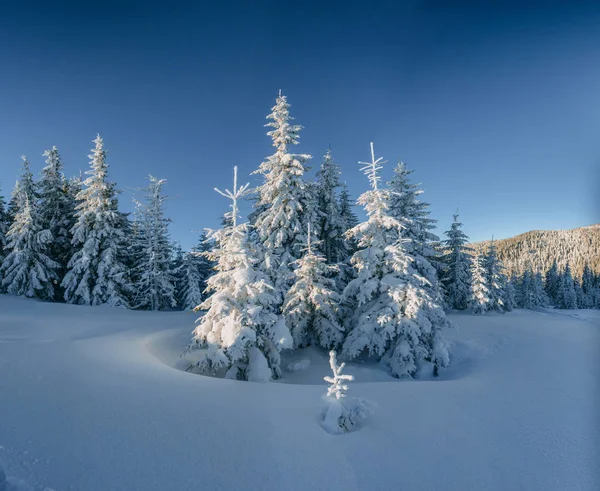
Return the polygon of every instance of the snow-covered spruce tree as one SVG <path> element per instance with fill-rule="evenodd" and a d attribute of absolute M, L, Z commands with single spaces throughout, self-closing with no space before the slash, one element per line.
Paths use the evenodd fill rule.
<path fill-rule="evenodd" d="M 72 253 L 70 231 L 75 223 L 75 210 L 73 200 L 69 192 L 68 183 L 63 174 L 63 165 L 57 147 L 55 146 L 44 152 L 43 156 L 47 157 L 46 165 L 42 171 L 42 176 L 37 185 L 39 200 L 39 216 L 41 229 L 50 231 L 53 238 L 48 251 L 48 256 L 59 265 L 58 275 L 62 279 L 67 269 L 67 265 Z M 62 299 L 62 293 L 58 287 L 55 292 L 57 300 Z"/>
<path fill-rule="evenodd" d="M 138 226 L 141 232 L 138 236 L 140 250 L 139 258 L 135 267 L 137 281 L 134 285 L 135 297 L 134 308 L 150 310 L 163 310 L 177 307 L 177 302 L 175 296 L 176 290 L 175 286 L 176 280 L 175 273 L 172 269 L 172 247 L 169 238 L 168 226 L 171 220 L 164 217 L 164 205 L 166 198 L 161 189 L 166 181 L 149 175 L 149 184 L 144 190 L 144 202 L 137 201 L 141 222 Z"/>
<path fill-rule="evenodd" d="M 332 350 L 330 353 L 330 366 L 333 373 L 333 377 L 328 376 L 324 377 L 325 381 L 331 384 L 328 388 L 326 396 L 324 397 L 325 405 L 322 412 L 323 422 L 323 428 L 328 432 L 334 435 L 354 431 L 364 424 L 369 415 L 373 412 L 373 405 L 366 400 L 354 398 L 349 400 L 346 396 L 348 388 L 345 382 L 354 380 L 353 375 L 342 374 L 345 364 L 337 365 L 336 353 Z"/>
<path fill-rule="evenodd" d="M 193 251 L 189 251 L 184 254 L 183 258 L 180 285 L 181 283 L 181 290 L 178 296 L 179 300 L 178 303 L 183 310 L 193 310 L 202 302 L 203 296 L 203 281 L 198 264 L 198 257 Z"/>
<path fill-rule="evenodd" d="M 353 209 L 354 203 L 350 196 L 346 183 L 341 184 L 341 190 L 339 198 L 339 211 L 345 231 L 349 230 L 359 224 L 359 221 L 356 214 Z M 355 251 L 353 250 L 349 250 L 349 255 Z M 346 243 L 348 243 L 348 239 L 346 237 Z M 347 245 L 347 247 L 351 247 L 351 245 Z"/>
<path fill-rule="evenodd" d="M 529 268 L 522 273 L 519 285 L 519 306 L 523 308 L 533 310 L 537 308 L 543 308 L 549 305 L 548 297 L 544 289 L 543 280 L 541 273 L 533 273 Z"/>
<path fill-rule="evenodd" d="M 499 312 L 505 312 L 505 294 L 506 277 L 503 272 L 504 267 L 498 257 L 495 243 L 493 239 L 489 245 L 487 253 L 484 259 L 484 264 L 488 289 L 489 305 L 489 310 L 495 310 Z"/>
<path fill-rule="evenodd" d="M 320 242 L 320 248 L 328 264 L 336 264 L 346 259 L 348 255 L 343 235 L 346 231 L 344 219 L 340 212 L 340 205 L 337 190 L 340 186 L 339 177 L 341 173 L 340 168 L 334 161 L 329 148 L 325 154 L 323 162 L 316 176 L 317 221 L 316 232 Z"/>
<path fill-rule="evenodd" d="M 353 238 L 348 238 L 347 231 L 355 227 L 359 222 L 354 210 L 354 203 L 351 199 L 347 186 L 344 182 L 341 186 L 341 191 L 339 197 L 339 207 L 340 219 L 344 233 L 343 240 L 340 244 L 342 248 L 342 259 L 338 264 L 339 272 L 337 276 L 337 283 L 340 291 L 345 287 L 354 276 L 354 271 L 349 261 L 351 257 L 356 251 L 357 247 L 356 242 Z"/>
<path fill-rule="evenodd" d="M 560 282 L 558 294 L 558 307 L 564 309 L 577 309 L 577 300 L 574 283 L 569 264 L 567 263 L 565 269 L 560 276 Z"/>
<path fill-rule="evenodd" d="M 9 293 L 22 296 L 39 298 L 45 300 L 52 300 L 54 296 L 54 283 L 58 280 L 57 271 L 59 265 L 48 257 L 47 252 L 53 239 L 51 231 L 41 229 L 35 203 L 30 203 L 29 198 L 25 197 L 23 208 L 18 211 L 7 235 L 8 242 L 7 247 L 10 252 L 2 263 L 1 273 L 3 289 Z"/>
<path fill-rule="evenodd" d="M 90 176 L 82 183 L 86 187 L 77 194 L 77 221 L 72 230 L 72 243 L 75 251 L 68 264 L 68 270 L 62 282 L 65 292 L 65 300 L 71 304 L 93 305 L 128 306 L 127 295 L 131 289 L 128 280 L 126 268 L 123 262 L 127 252 L 125 232 L 127 225 L 123 214 L 118 211 L 117 191 L 114 183 L 108 181 L 108 166 L 102 138 L 98 135 L 94 141 L 95 146 L 90 157 L 91 169 L 85 173 Z"/>
<path fill-rule="evenodd" d="M 16 183 L 12 193 L 12 198 L 9 204 L 9 217 L 12 223 L 18 213 L 23 211 L 25 206 L 25 202 L 29 201 L 31 207 L 37 203 L 38 196 L 36 190 L 36 188 L 30 168 L 30 164 L 26 156 L 21 156 L 22 164 L 22 171 L 20 176 Z"/>
<path fill-rule="evenodd" d="M 284 320 L 273 313 L 276 297 L 268 276 L 258 269 L 259 260 L 248 241 L 248 224 L 238 225 L 238 200 L 248 193 L 248 184 L 237 188 L 237 168 L 235 168 L 233 191 L 218 192 L 232 200 L 231 212 L 232 226 L 209 233 L 209 237 L 215 240 L 217 246 L 205 254 L 216 263 L 215 274 L 208 279 L 207 290 L 213 293 L 196 309 L 206 311 L 198 320 L 198 325 L 194 331 L 190 349 L 207 347 L 206 357 L 197 364 L 200 371 L 217 373 L 224 372 L 227 378 L 254 381 L 265 381 L 281 377 L 280 360 L 280 350 L 292 347 L 293 342 Z"/>
<path fill-rule="evenodd" d="M 449 323 L 442 308 L 437 302 L 431 284 L 413 267 L 414 260 L 406 251 L 400 238 L 402 226 L 400 222 L 388 214 L 388 193 L 379 187 L 382 158 L 375 160 L 373 148 L 371 143 L 371 163 L 362 163 L 372 188 L 361 195 L 358 201 L 366 210 L 367 220 L 347 232 L 348 237 L 356 239 L 358 247 L 351 260 L 357 275 L 347 286 L 344 292 L 345 301 L 355 308 L 348 320 L 349 333 L 343 345 L 343 355 L 353 358 L 365 352 L 380 359 L 394 377 L 411 377 L 416 374 L 420 360 L 430 360 L 434 366 L 434 374 L 449 363 L 447 348 L 442 336 L 442 331 Z"/>
<path fill-rule="evenodd" d="M 470 293 L 470 256 L 471 248 L 467 246 L 468 238 L 461 229 L 462 225 L 458 220 L 458 212 L 453 215 L 454 220 L 451 226 L 451 229 L 445 232 L 447 239 L 443 241 L 446 252 L 441 258 L 444 264 L 444 269 L 441 276 L 441 280 L 446 292 L 448 306 L 452 309 L 462 310 L 468 308 L 468 300 Z"/>
<path fill-rule="evenodd" d="M 518 281 L 515 276 L 511 276 L 511 277 L 507 279 L 505 289 L 505 297 L 504 299 L 505 303 L 505 307 L 507 311 L 511 311 L 518 306 L 517 299 L 517 287 Z"/>
<path fill-rule="evenodd" d="M 483 314 L 491 308 L 490 292 L 488 287 L 486 270 L 483 264 L 484 260 L 479 254 L 475 254 L 472 260 L 471 267 L 471 284 L 470 286 L 471 292 L 469 300 L 469 309 L 475 314 Z"/>
<path fill-rule="evenodd" d="M 281 305 L 283 297 L 292 284 L 293 278 L 292 263 L 301 257 L 300 249 L 306 242 L 306 229 L 308 221 L 314 223 L 314 189 L 303 178 L 307 168 L 305 164 L 311 157 L 310 155 L 289 153 L 288 146 L 298 144 L 299 133 L 302 126 L 291 124 L 292 118 L 289 113 L 290 106 L 285 96 L 280 94 L 272 111 L 267 117 L 270 121 L 266 126 L 273 129 L 267 133 L 272 139 L 276 152 L 265 160 L 254 173 L 262 174 L 264 178 L 263 184 L 257 188 L 258 197 L 255 205 L 256 209 L 250 217 L 263 260 L 263 270 L 269 277 L 275 287 L 276 305 Z"/>
<path fill-rule="evenodd" d="M 205 232 L 200 237 L 198 245 L 194 247 L 192 251 L 186 253 L 183 258 L 181 287 L 179 295 L 181 307 L 185 310 L 191 310 L 195 308 L 203 301 L 207 280 L 213 274 L 214 263 L 208 259 L 207 254 L 211 249 L 214 244 L 208 238 Z"/>
<path fill-rule="evenodd" d="M 549 299 L 544 289 L 544 281 L 543 276 L 541 272 L 537 272 L 533 274 L 533 287 L 535 298 L 535 300 L 539 307 L 546 308 L 550 305 Z"/>
<path fill-rule="evenodd" d="M 560 276 L 556 259 L 555 259 L 550 269 L 546 272 L 545 279 L 545 290 L 552 305 L 558 305 L 558 298 L 560 286 Z"/>
<path fill-rule="evenodd" d="M 430 218 L 429 203 L 419 200 L 423 192 L 420 183 L 414 184 L 409 180 L 413 170 L 408 170 L 403 162 L 399 162 L 394 171 L 394 177 L 389 183 L 389 214 L 402 224 L 401 236 L 404 240 L 404 247 L 414 260 L 413 265 L 419 272 L 424 277 L 431 283 L 433 291 L 436 295 L 437 301 L 443 302 L 443 294 L 438 281 L 438 273 L 436 268 L 432 263 L 439 262 L 439 254 L 431 245 L 440 239 L 430 231 L 435 228 L 436 220 Z"/>
<path fill-rule="evenodd" d="M 409 239 L 413 249 L 418 254 L 425 257 L 429 260 L 436 258 L 437 254 L 430 246 L 431 242 L 439 241 L 439 237 L 431 232 L 435 227 L 436 220 L 430 218 L 429 204 L 419 199 L 423 191 L 420 183 L 413 184 L 409 178 L 413 171 L 407 169 L 403 162 L 399 162 L 394 170 L 394 177 L 389 183 L 389 212 L 391 216 L 399 220 L 403 225 L 403 236 Z"/>
<path fill-rule="evenodd" d="M 582 275 L 581 285 L 583 297 L 582 299 L 583 301 L 579 308 L 594 308 L 594 276 L 592 270 L 586 262 Z"/>
<path fill-rule="evenodd" d="M 311 242 L 310 224 L 309 223 L 307 245 L 304 256 L 296 261 L 295 276 L 294 284 L 286 294 L 282 310 L 293 338 L 295 348 L 316 345 L 328 349 L 340 347 L 343 338 L 343 327 L 339 324 L 338 315 L 338 307 L 340 300 L 332 274 L 338 268 L 327 264 L 326 259 L 316 251 L 314 246 Z"/>

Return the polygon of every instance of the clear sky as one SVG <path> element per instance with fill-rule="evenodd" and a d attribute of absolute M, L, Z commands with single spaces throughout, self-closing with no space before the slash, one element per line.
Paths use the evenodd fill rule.
<path fill-rule="evenodd" d="M 313 155 L 313 173 L 329 143 L 355 198 L 367 185 L 356 161 L 369 159 L 369 141 L 375 142 L 377 154 L 387 159 L 386 180 L 398 159 L 403 159 L 423 186 L 442 231 L 447 229 L 457 206 L 468 235 L 474 240 L 510 236 L 533 229 L 570 228 L 600 222 L 600 9 L 591 2 L 483 2 L 397 1 L 346 2 L 227 1 L 190 3 L 46 2 L 46 6 L 23 2 L 2 2 L 0 9 L 0 183 L 7 196 L 20 169 L 20 155 L 27 154 L 37 175 L 43 166 L 42 151 L 57 144 L 69 175 L 87 169 L 92 138 L 99 132 L 105 140 L 112 178 L 125 191 L 121 197 L 122 209 L 131 210 L 131 189 L 143 186 L 149 173 L 166 179 L 173 238 L 188 248 L 201 228 L 216 226 L 228 203 L 211 189 L 230 185 L 233 165 L 255 185 L 260 181 L 250 174 L 272 150 L 263 124 L 280 88 L 288 98 L 297 123 L 305 127 L 296 151 Z"/>

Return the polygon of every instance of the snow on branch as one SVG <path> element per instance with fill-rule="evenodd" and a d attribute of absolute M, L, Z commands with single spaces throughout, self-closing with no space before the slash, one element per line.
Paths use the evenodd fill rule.
<path fill-rule="evenodd" d="M 215 187 L 214 190 L 223 196 L 230 199 L 232 203 L 231 207 L 232 211 L 226 214 L 226 218 L 231 218 L 233 227 L 237 227 L 237 221 L 239 210 L 238 204 L 238 200 L 247 195 L 252 191 L 248 189 L 249 185 L 249 182 L 239 188 L 237 186 L 237 171 L 238 169 L 236 165 L 234 168 L 234 178 L 233 191 L 226 189 L 224 192 L 219 189 Z"/>
<path fill-rule="evenodd" d="M 373 141 L 370 143 L 372 162 L 360 162 L 358 163 L 364 166 L 361 169 L 365 174 L 368 178 L 373 190 L 378 190 L 378 185 L 381 179 L 378 173 L 383 167 L 382 167 L 385 162 L 382 158 L 375 159 L 374 148 Z"/>

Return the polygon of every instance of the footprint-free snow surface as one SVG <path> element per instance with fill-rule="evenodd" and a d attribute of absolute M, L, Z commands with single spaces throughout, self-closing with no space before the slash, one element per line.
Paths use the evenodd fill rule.
<path fill-rule="evenodd" d="M 599 489 L 598 367 L 600 340 L 600 311 L 515 312 L 489 316 L 451 315 L 458 329 L 447 332 L 453 364 L 434 380 L 425 372 L 421 380 L 398 382 L 371 364 L 349 363 L 347 372 L 357 376 L 348 393 L 375 402 L 377 410 L 366 427 L 355 433 L 332 436 L 319 427 L 319 417 L 325 385 L 321 378 L 329 372 L 325 353 L 309 350 L 284 358 L 285 375 L 281 383 L 259 384 L 217 379 L 186 372 L 191 360 L 179 356 L 188 341 L 196 316 L 188 313 L 154 313 L 50 304 L 0 295 L 0 466 L 8 477 L 0 489 L 65 491 L 304 490 L 471 490 L 582 491 Z"/>

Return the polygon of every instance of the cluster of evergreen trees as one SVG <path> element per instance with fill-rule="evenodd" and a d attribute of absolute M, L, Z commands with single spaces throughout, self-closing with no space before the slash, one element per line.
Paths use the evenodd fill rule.
<path fill-rule="evenodd" d="M 587 263 L 584 267 L 581 279 L 573 277 L 569 264 L 560 272 L 556 260 L 549 269 L 544 276 L 539 272 L 534 273 L 530 268 L 526 269 L 523 274 L 511 277 L 510 283 L 514 292 L 514 301 L 516 306 L 529 309 L 552 306 L 563 309 L 577 309 L 600 308 L 600 275 L 595 275 Z"/>
<path fill-rule="evenodd" d="M 275 152 L 261 163 L 256 172 L 263 180 L 254 193 L 254 208 L 247 223 L 238 223 L 238 201 L 248 193 L 247 186 L 238 187 L 235 177 L 233 191 L 219 192 L 233 202 L 222 229 L 209 233 L 216 246 L 206 254 L 215 264 L 216 273 L 208 279 L 208 298 L 198 307 L 202 312 L 189 349 L 206 348 L 206 354 L 198 364 L 199 370 L 244 380 L 267 380 L 281 376 L 280 354 L 283 349 L 294 349 L 311 345 L 340 351 L 348 359 L 364 355 L 378 359 L 395 377 L 413 377 L 424 363 L 430 363 L 435 373 L 450 362 L 442 331 L 449 324 L 443 308 L 443 291 L 437 277 L 438 254 L 434 246 L 438 238 L 431 232 L 435 222 L 429 217 L 428 204 L 419 199 L 422 190 L 408 178 L 410 173 L 402 162 L 396 167 L 393 180 L 385 185 L 381 181 L 382 158 L 376 158 L 371 143 L 371 161 L 361 164 L 371 187 L 357 199 L 366 212 L 366 221 L 358 222 L 347 191 L 340 181 L 340 169 L 328 149 L 316 176 L 316 183 L 306 178 L 310 155 L 293 153 L 290 148 L 297 144 L 301 127 L 292 123 L 286 96 L 280 96 L 267 119 Z"/>
<path fill-rule="evenodd" d="M 541 272 L 534 272 L 532 265 L 523 268 L 523 273 L 519 274 L 506 275 L 503 263 L 498 257 L 496 245 L 493 240 L 487 244 L 487 250 L 475 249 L 468 244 L 468 238 L 461 230 L 462 225 L 455 214 L 451 229 L 445 233 L 447 237 L 443 244 L 446 252 L 441 255 L 443 266 L 441 273 L 441 280 L 445 287 L 448 308 L 460 310 L 468 309 L 477 314 L 493 311 L 505 312 L 517 307 L 531 309 L 550 306 L 565 309 L 588 308 L 600 308 L 600 274 L 594 274 L 588 263 L 584 265 L 581 280 L 573 277 L 568 262 L 563 271 L 559 271 L 556 259 L 544 276 Z"/>
<path fill-rule="evenodd" d="M 163 208 L 165 197 L 162 193 L 164 182 L 151 176 L 142 200 L 136 201 L 137 209 L 133 220 L 119 210 L 117 186 L 108 179 L 108 165 L 102 139 L 98 135 L 90 157 L 90 168 L 85 174 L 89 177 L 67 179 L 63 173 L 63 164 L 56 146 L 45 152 L 46 163 L 39 180 L 35 183 L 28 159 L 23 156 L 23 168 L 7 208 L 4 198 L 0 195 L 0 291 L 23 296 L 82 305 L 107 305 L 142 309 L 187 308 L 200 302 L 204 284 L 212 266 L 208 260 L 199 254 L 207 247 L 202 240 L 196 251 L 184 254 L 170 242 L 168 231 L 169 220 L 164 217 Z"/>
<path fill-rule="evenodd" d="M 208 231 L 192 251 L 184 252 L 171 242 L 164 210 L 164 181 L 151 176 L 132 217 L 119 211 L 117 186 L 108 179 L 108 166 L 102 139 L 97 136 L 86 178 L 66 179 L 56 146 L 44 154 L 48 159 L 39 180 L 35 183 L 26 158 L 8 207 L 0 196 L 0 292 L 84 305 L 106 305 L 152 310 L 180 308 L 202 311 L 190 347 L 207 349 L 197 368 L 240 380 L 267 380 L 281 376 L 280 351 L 312 345 L 340 351 L 347 359 L 364 355 L 378 359 L 395 377 L 412 377 L 428 362 L 436 373 L 450 362 L 442 332 L 449 325 L 445 309 L 506 312 L 517 306 L 532 308 L 551 304 L 564 308 L 599 306 L 600 279 L 587 266 L 581 282 L 572 278 L 568 267 L 559 273 L 555 264 L 545 277 L 526 270 L 520 277 L 507 278 L 493 240 L 482 254 L 473 251 L 456 214 L 443 242 L 433 232 L 436 223 L 429 215 L 429 204 L 421 200 L 421 186 L 411 181 L 411 171 L 400 161 L 390 182 L 382 183 L 381 172 L 384 161 L 376 157 L 371 143 L 371 161 L 362 164 L 370 187 L 357 199 L 367 218 L 360 223 L 331 152 L 327 149 L 314 181 L 307 177 L 311 155 L 293 153 L 302 126 L 293 124 L 286 97 L 280 95 L 267 120 L 274 151 L 256 169 L 263 182 L 254 190 L 238 185 L 236 169 L 233 190 L 218 191 L 233 202 L 218 231 Z M 251 198 L 255 203 L 247 223 L 239 223 L 238 200 Z"/>

